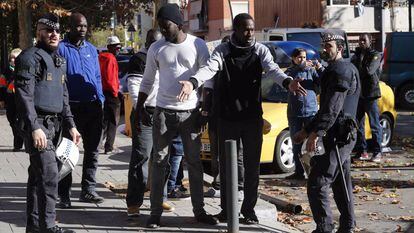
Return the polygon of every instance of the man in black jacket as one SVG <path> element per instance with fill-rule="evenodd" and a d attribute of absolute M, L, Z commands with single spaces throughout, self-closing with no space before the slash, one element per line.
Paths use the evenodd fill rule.
<path fill-rule="evenodd" d="M 371 46 L 372 38 L 370 34 L 364 33 L 359 38 L 359 45 L 356 49 L 355 55 L 351 58 L 351 62 L 356 66 L 359 72 L 361 83 L 361 96 L 358 104 L 357 119 L 359 126 L 357 137 L 357 142 L 355 147 L 356 151 L 356 157 L 362 160 L 368 160 L 369 158 L 367 151 L 367 144 L 365 136 L 365 112 L 368 115 L 372 137 L 372 146 L 373 154 L 371 160 L 375 162 L 380 162 L 382 157 L 381 149 L 382 135 L 382 130 L 379 118 L 378 100 L 381 96 L 379 84 L 379 72 L 381 57 L 381 53 L 374 50 Z"/>
<path fill-rule="evenodd" d="M 224 148 L 225 140 L 241 140 L 243 147 L 243 161 L 245 170 L 244 191 L 244 199 L 240 211 L 244 218 L 244 224 L 255 224 L 259 222 L 254 210 L 258 198 L 259 168 L 263 136 L 263 128 L 261 88 L 261 82 L 263 71 L 268 78 L 273 78 L 279 85 L 305 96 L 306 90 L 299 84 L 299 80 L 294 80 L 285 74 L 274 61 L 269 49 L 264 45 L 256 42 L 254 38 L 254 20 L 249 14 L 241 13 L 236 16 L 233 21 L 233 32 L 229 42 L 220 44 L 213 52 L 206 66 L 201 67 L 189 81 L 182 82 L 183 86 L 179 97 L 181 101 L 185 100 L 195 88 L 202 85 L 204 81 L 209 80 L 218 72 L 224 72 L 220 79 L 216 80 L 218 88 L 214 91 L 220 95 L 219 117 L 219 148 Z M 223 150 L 219 154 L 220 171 L 221 211 L 217 216 L 220 221 L 227 221 L 226 198 L 226 156 Z M 213 83 L 206 83 L 205 87 L 213 88 Z"/>

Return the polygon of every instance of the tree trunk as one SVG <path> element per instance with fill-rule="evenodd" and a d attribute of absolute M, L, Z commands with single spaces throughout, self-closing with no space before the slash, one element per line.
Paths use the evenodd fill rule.
<path fill-rule="evenodd" d="M 31 11 L 29 7 L 28 2 L 27 0 L 17 0 L 18 22 L 19 20 L 19 46 L 22 50 L 23 49 L 33 46 L 33 40 L 31 27 L 32 25 Z"/>

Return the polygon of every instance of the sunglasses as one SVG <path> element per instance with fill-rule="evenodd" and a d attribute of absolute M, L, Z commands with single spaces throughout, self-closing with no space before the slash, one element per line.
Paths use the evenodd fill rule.
<path fill-rule="evenodd" d="M 58 34 L 60 34 L 61 30 L 60 32 L 60 29 L 45 28 L 43 29 L 39 29 L 42 30 L 43 30 L 47 32 L 47 33 L 51 33 L 56 32 Z"/>

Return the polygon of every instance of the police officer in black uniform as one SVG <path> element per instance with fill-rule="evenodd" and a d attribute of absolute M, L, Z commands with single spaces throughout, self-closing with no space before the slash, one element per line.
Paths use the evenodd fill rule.
<path fill-rule="evenodd" d="M 307 138 L 306 148 L 309 153 L 315 151 L 316 144 L 319 137 L 322 137 L 325 150 L 325 154 L 312 157 L 311 162 L 311 170 L 308 178 L 307 191 L 310 205 L 317 228 L 312 232 L 333 232 L 334 227 L 329 199 L 329 188 L 331 187 L 334 194 L 334 199 L 341 214 L 339 222 L 340 224 L 337 232 L 344 233 L 352 232 L 355 225 L 354 206 L 352 194 L 352 188 L 350 170 L 350 154 L 355 144 L 356 136 L 356 113 L 360 91 L 360 85 L 358 73 L 356 67 L 342 58 L 342 53 L 344 49 L 344 37 L 338 34 L 332 33 L 327 33 L 322 35 L 322 39 L 324 51 L 320 56 L 329 64 L 323 73 L 321 79 L 320 109 L 312 122 L 299 132 L 293 138 L 296 143 L 300 142 Z M 343 132 L 345 128 L 350 129 Z"/>
<path fill-rule="evenodd" d="M 37 39 L 37 45 L 23 51 L 16 61 L 16 77 L 15 82 L 17 110 L 21 119 L 21 128 L 25 134 L 25 148 L 30 157 L 30 165 L 28 170 L 27 197 L 27 222 L 26 233 L 70 233 L 75 231 L 63 229 L 55 225 L 56 215 L 55 206 L 57 197 L 58 177 L 58 166 L 55 151 L 61 131 L 61 121 L 68 125 L 69 132 L 74 142 L 78 144 L 80 139 L 80 135 L 75 126 L 68 102 L 68 94 L 66 84 L 66 69 L 65 60 L 56 54 L 60 35 L 58 18 L 52 14 L 47 14 L 38 20 L 36 33 Z"/>

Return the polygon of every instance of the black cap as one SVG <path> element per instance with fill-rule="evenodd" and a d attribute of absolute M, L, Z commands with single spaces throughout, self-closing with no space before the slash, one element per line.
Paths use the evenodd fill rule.
<path fill-rule="evenodd" d="M 321 38 L 322 42 L 326 42 L 339 40 L 345 41 L 344 37 L 341 35 L 337 33 L 333 32 L 325 32 L 327 33 L 322 33 Z"/>
<path fill-rule="evenodd" d="M 60 26 L 59 23 L 59 19 L 57 15 L 50 13 L 48 13 L 44 15 L 36 22 L 39 24 L 43 24 L 53 29 L 58 30 Z"/>
<path fill-rule="evenodd" d="M 159 18 L 169 20 L 173 22 L 178 25 L 183 25 L 183 17 L 177 4 L 173 3 L 174 4 L 167 4 L 161 7 L 158 12 L 157 14 L 157 18 Z"/>

